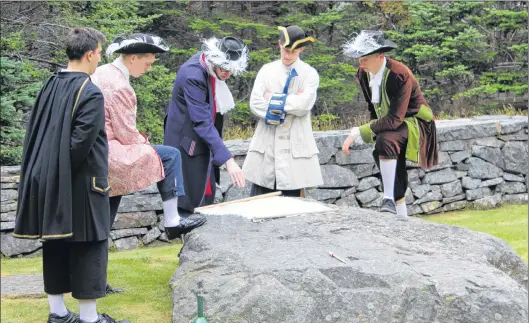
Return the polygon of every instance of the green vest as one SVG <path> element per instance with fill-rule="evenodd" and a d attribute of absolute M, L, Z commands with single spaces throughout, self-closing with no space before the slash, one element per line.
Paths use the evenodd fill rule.
<path fill-rule="evenodd" d="M 414 116 L 405 118 L 404 122 L 406 123 L 408 130 L 408 137 L 406 149 L 406 159 L 418 164 L 420 160 L 420 135 L 419 126 L 417 118 L 421 119 L 428 122 L 433 120 L 433 113 L 429 107 L 425 105 L 421 105 L 418 113 Z M 386 91 L 386 83 L 390 70 L 386 66 L 381 84 L 380 91 L 381 96 L 380 103 L 374 104 L 375 111 L 378 120 L 388 114 L 390 101 Z M 365 143 L 373 142 L 374 134 L 371 130 L 370 124 L 376 120 L 372 120 L 370 123 L 360 126 L 361 136 Z M 368 80 L 369 82 L 370 77 L 369 73 L 367 73 Z"/>

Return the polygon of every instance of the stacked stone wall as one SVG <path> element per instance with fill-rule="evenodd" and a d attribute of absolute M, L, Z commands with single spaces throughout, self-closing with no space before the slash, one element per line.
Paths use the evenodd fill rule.
<path fill-rule="evenodd" d="M 439 165 L 431 169 L 422 169 L 411 163 L 408 164 L 409 188 L 405 197 L 410 215 L 425 215 L 462 209 L 468 207 L 493 208 L 502 203 L 527 203 L 528 133 L 528 117 L 484 116 L 470 119 L 444 120 L 436 122 L 439 145 Z M 347 135 L 347 131 L 315 132 L 324 183 L 321 187 L 307 189 L 307 197 L 333 204 L 357 206 L 362 208 L 377 209 L 382 198 L 382 187 L 378 170 L 372 156 L 372 146 L 367 144 L 354 144 L 348 157 L 341 152 L 341 146 Z M 145 245 L 168 242 L 164 231 L 162 204 L 155 185 L 123 197 L 111 234 L 110 245 L 112 249 L 121 250 L 132 249 Z M 40 242 L 33 240 L 20 240 L 12 237 L 14 225 L 20 166 L 3 166 L 1 173 L 1 253 L 7 257 L 32 254 L 41 248 Z M 242 189 L 233 187 L 226 171 L 221 169 L 221 183 L 217 190 L 216 202 L 235 200 L 249 196 L 250 182 Z M 227 141 L 227 145 L 238 163 L 242 166 L 250 140 Z"/>

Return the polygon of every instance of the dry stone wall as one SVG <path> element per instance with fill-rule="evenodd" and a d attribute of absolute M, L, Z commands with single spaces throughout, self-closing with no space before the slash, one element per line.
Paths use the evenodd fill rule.
<path fill-rule="evenodd" d="M 492 208 L 502 203 L 527 203 L 528 133 L 528 117 L 514 116 L 483 116 L 469 119 L 445 120 L 437 122 L 439 146 L 439 165 L 431 169 L 422 169 L 411 163 L 408 164 L 409 188 L 405 197 L 410 215 L 425 215 L 462 209 L 467 207 Z M 347 131 L 315 132 L 316 141 L 320 152 L 319 156 L 324 182 L 323 186 L 307 190 L 307 197 L 333 204 L 377 209 L 382 197 L 382 187 L 379 173 L 372 156 L 372 145 L 355 143 L 349 156 L 345 156 L 341 151 L 341 146 L 347 135 Z M 168 242 L 163 225 L 162 202 L 154 185 L 140 191 L 123 197 L 111 234 L 110 247 L 117 250 L 131 249 L 150 244 Z M 16 166 L 3 166 L 1 173 L 1 253 L 7 257 L 30 255 L 42 247 L 39 241 L 16 239 L 12 237 L 17 199 L 17 191 L 20 168 Z M 250 182 L 242 190 L 232 186 L 226 170 L 221 170 L 221 183 L 216 196 L 217 202 L 234 200 L 249 196 Z M 234 140 L 226 142 L 237 162 L 242 166 L 250 140 Z"/>
<path fill-rule="evenodd" d="M 502 203 L 527 203 L 528 133 L 527 117 L 519 116 L 484 116 L 475 118 L 437 121 L 437 127 L 439 146 L 439 165 L 431 169 L 423 169 L 408 161 L 409 188 L 406 195 L 408 210 L 411 215 L 436 213 L 456 210 L 471 206 L 479 208 L 493 208 Z M 348 134 L 347 131 L 315 132 L 316 141 L 320 151 L 319 158 L 325 183 L 320 187 L 309 189 L 306 196 L 317 200 L 340 205 L 347 205 L 373 209 L 377 209 L 382 198 L 382 187 L 378 169 L 372 156 L 373 145 L 365 144 L 354 144 L 348 157 L 341 152 L 341 146 Z M 232 200 L 248 195 L 250 183 L 242 190 L 230 186 L 229 177 L 226 173 L 221 173 L 221 200 Z M 237 160 L 242 165 L 249 141 L 231 141 L 230 149 L 236 156 Z"/>

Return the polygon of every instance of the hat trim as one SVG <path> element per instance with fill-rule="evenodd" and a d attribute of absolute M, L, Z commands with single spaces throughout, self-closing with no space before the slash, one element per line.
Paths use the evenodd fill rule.
<path fill-rule="evenodd" d="M 386 44 L 382 45 L 375 41 L 369 33 L 363 30 L 360 34 L 356 34 L 356 37 L 355 37 L 343 45 L 344 51 L 343 49 L 344 55 L 352 57 L 357 58 L 371 54 L 381 50 L 382 49 L 389 48 L 386 51 L 392 50 L 396 47 L 391 45 L 392 42 L 385 40 Z"/>
<path fill-rule="evenodd" d="M 218 45 L 219 39 L 213 37 L 208 39 L 203 40 L 204 48 L 203 52 L 205 55 L 206 59 L 214 65 L 230 71 L 235 76 L 243 74 L 246 70 L 248 64 L 249 58 L 249 51 L 246 45 L 243 47 L 242 52 L 238 60 L 230 60 L 227 54 L 219 49 Z"/>
<path fill-rule="evenodd" d="M 360 57 L 364 57 L 366 56 L 375 54 L 380 53 L 385 53 L 390 51 L 394 49 L 393 47 L 385 46 L 370 52 L 366 53 L 361 55 Z"/>
<path fill-rule="evenodd" d="M 290 44 L 290 40 L 287 29 L 286 28 L 282 26 L 278 26 L 278 28 L 283 34 L 285 38 L 285 41 L 283 45 L 284 46 L 286 47 L 287 46 Z"/>
<path fill-rule="evenodd" d="M 295 41 L 291 47 L 292 50 L 296 49 L 297 46 L 302 43 L 307 42 L 311 42 L 313 43 L 317 41 L 311 36 Z"/>
<path fill-rule="evenodd" d="M 118 51 L 123 50 L 132 45 L 136 44 L 140 44 L 155 47 L 164 52 L 168 51 L 169 47 L 163 44 L 163 38 L 156 36 L 150 36 L 153 40 L 152 44 L 147 42 L 145 37 L 136 37 L 128 39 L 124 39 L 118 42 L 114 42 L 107 47 L 106 54 L 109 58 L 115 53 L 119 53 Z"/>

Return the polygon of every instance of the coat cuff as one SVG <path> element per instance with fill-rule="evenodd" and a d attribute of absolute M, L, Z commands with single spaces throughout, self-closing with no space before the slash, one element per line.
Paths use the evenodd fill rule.
<path fill-rule="evenodd" d="M 371 124 L 370 122 L 359 127 L 360 133 L 362 140 L 366 143 L 370 143 L 374 142 L 374 137 L 375 135 L 370 128 Z"/>
<path fill-rule="evenodd" d="M 224 147 L 218 151 L 213 157 L 213 162 L 216 166 L 220 166 L 226 163 L 229 159 L 233 157 L 230 151 L 225 147 Z"/>

